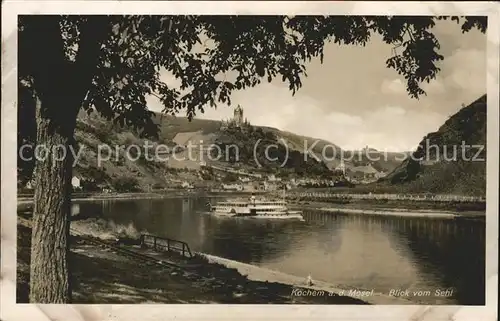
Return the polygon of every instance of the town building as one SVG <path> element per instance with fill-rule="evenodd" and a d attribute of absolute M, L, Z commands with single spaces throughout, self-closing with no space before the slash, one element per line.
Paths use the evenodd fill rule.
<path fill-rule="evenodd" d="M 71 181 L 72 187 L 75 189 L 81 188 L 81 179 L 79 177 L 75 176 L 74 175 Z"/>
<path fill-rule="evenodd" d="M 354 167 L 350 169 L 352 177 L 357 180 L 368 181 L 373 181 L 379 178 L 379 172 L 370 164 L 369 164 L 365 166 L 360 166 Z"/>
<path fill-rule="evenodd" d="M 254 192 L 259 190 L 259 187 L 257 183 L 251 182 L 247 182 L 243 184 L 243 190 L 249 192 Z"/>
<path fill-rule="evenodd" d="M 343 160 L 342 159 L 340 163 L 335 169 L 335 171 L 341 172 L 343 175 L 344 176 L 345 176 L 346 168 Z"/>
<path fill-rule="evenodd" d="M 267 191 L 274 191 L 278 189 L 278 184 L 277 184 L 273 182 L 264 181 L 264 190 Z"/>
<path fill-rule="evenodd" d="M 195 188 L 194 187 L 191 183 L 184 181 L 181 185 L 182 188 L 191 189 Z"/>
<path fill-rule="evenodd" d="M 243 185 L 239 184 L 223 184 L 222 187 L 224 190 L 229 191 L 243 191 Z"/>

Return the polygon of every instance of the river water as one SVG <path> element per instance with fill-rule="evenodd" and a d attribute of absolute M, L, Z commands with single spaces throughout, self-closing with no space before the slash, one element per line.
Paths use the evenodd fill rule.
<path fill-rule="evenodd" d="M 309 275 L 314 279 L 324 281 L 346 289 L 365 289 L 389 295 L 408 290 L 409 300 L 423 304 L 442 304 L 483 305 L 485 298 L 485 222 L 439 219 L 386 217 L 324 213 L 304 211 L 305 222 L 291 221 L 271 221 L 243 218 L 219 218 L 203 213 L 207 199 L 191 199 L 173 198 L 158 200 L 130 200 L 85 202 L 74 204 L 73 210 L 83 216 L 101 218 L 111 229 L 153 234 L 187 242 L 192 251 L 199 251 L 276 270 L 305 278 Z"/>

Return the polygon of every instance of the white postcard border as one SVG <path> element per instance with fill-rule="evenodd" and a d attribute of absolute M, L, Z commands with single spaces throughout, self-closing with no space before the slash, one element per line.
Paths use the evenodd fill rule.
<path fill-rule="evenodd" d="M 238 1 L 41 1 L 2 1 L 2 49 L 1 168 L 1 294 L 1 317 L 2 321 L 29 320 L 162 320 L 168 319 L 189 320 L 252 320 L 263 319 L 286 320 L 446 320 L 496 320 L 498 280 L 498 250 L 499 104 L 499 82 L 500 4 L 490 2 L 409 2 L 293 1 L 255 2 Z M 157 14 L 281 14 L 418 15 L 488 15 L 487 80 L 488 98 L 487 121 L 487 185 L 486 264 L 486 307 L 453 306 L 380 306 L 268 305 L 51 305 L 15 304 L 16 254 L 16 192 L 17 86 L 17 14 Z"/>

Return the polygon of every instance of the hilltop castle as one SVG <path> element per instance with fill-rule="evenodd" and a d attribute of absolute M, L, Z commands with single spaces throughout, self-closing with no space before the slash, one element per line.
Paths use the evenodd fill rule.
<path fill-rule="evenodd" d="M 233 114 L 233 118 L 227 121 L 223 121 L 222 124 L 221 129 L 226 129 L 231 126 L 233 126 L 239 128 L 243 127 L 244 125 L 248 123 L 246 119 L 244 119 L 243 113 L 243 109 L 239 104 L 234 110 Z"/>
<path fill-rule="evenodd" d="M 239 104 L 238 105 L 235 109 L 234 112 L 233 120 L 236 126 L 239 127 L 243 124 L 243 110 Z"/>

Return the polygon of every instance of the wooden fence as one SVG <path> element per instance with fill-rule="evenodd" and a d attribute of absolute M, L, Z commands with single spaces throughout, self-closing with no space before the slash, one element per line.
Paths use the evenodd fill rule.
<path fill-rule="evenodd" d="M 193 257 L 193 255 L 189 248 L 188 244 L 182 241 L 172 239 L 160 237 L 152 235 L 142 234 L 140 240 L 141 246 L 152 248 L 157 251 L 161 251 L 174 252 L 178 253 L 185 257 L 189 258 Z"/>

